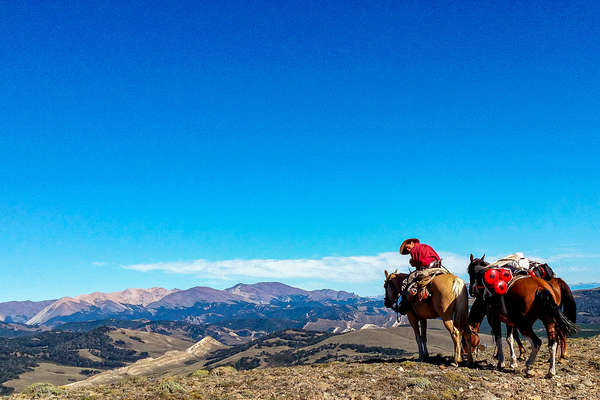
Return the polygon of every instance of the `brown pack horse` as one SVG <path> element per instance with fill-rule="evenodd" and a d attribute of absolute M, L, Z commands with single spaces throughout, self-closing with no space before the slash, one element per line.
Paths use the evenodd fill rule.
<path fill-rule="evenodd" d="M 468 336 L 467 345 L 467 355 L 469 363 L 472 363 L 470 332 L 468 324 L 468 297 L 466 285 L 460 278 L 451 274 L 443 274 L 434 277 L 428 286 L 431 296 L 430 301 L 424 302 L 411 303 L 407 312 L 407 316 L 414 332 L 419 351 L 419 360 L 424 360 L 428 357 L 427 342 L 427 319 L 441 318 L 444 325 L 450 334 L 454 344 L 454 361 L 452 365 L 457 366 L 461 359 L 461 335 Z M 389 274 L 385 271 L 386 280 L 384 285 L 385 291 L 385 306 L 392 309 L 400 297 L 402 283 L 409 275 L 396 272 Z"/>
<path fill-rule="evenodd" d="M 546 280 L 553 290 L 559 306 L 567 318 L 574 323 L 576 322 L 576 303 L 569 286 L 565 281 L 560 278 L 551 278 L 550 280 Z M 474 349 L 478 348 L 480 344 L 478 334 L 481 323 L 486 313 L 486 306 L 482 300 L 476 299 L 471 308 L 469 315 L 469 324 L 473 333 L 472 338 L 471 345 Z M 522 344 L 517 329 L 513 326 L 507 324 L 507 342 L 511 350 L 511 354 L 514 354 L 513 339 L 518 346 L 520 354 L 518 360 L 524 360 L 525 349 Z M 558 332 L 559 336 L 558 342 L 557 361 L 560 362 L 568 358 L 566 335 L 562 332 Z M 541 277 L 544 275 L 540 272 L 541 266 L 536 266 L 531 270 L 536 276 Z M 498 350 L 497 348 L 495 358 L 498 358 Z M 560 350 L 560 356 L 558 356 L 558 350 Z M 463 343 L 463 349 L 465 348 Z"/>
<path fill-rule="evenodd" d="M 485 303 L 487 308 L 487 317 L 493 332 L 498 350 L 498 368 L 502 368 L 504 359 L 502 347 L 500 323 L 503 322 L 511 326 L 516 326 L 523 335 L 530 339 L 532 346 L 532 351 L 526 363 L 526 375 L 531 375 L 531 368 L 536 358 L 542 342 L 533 329 L 533 324 L 537 319 L 541 320 L 546 329 L 550 351 L 550 366 L 547 376 L 555 376 L 556 350 L 561 336 L 567 336 L 575 333 L 578 328 L 562 312 L 558 306 L 559 302 L 551 286 L 541 278 L 535 277 L 525 277 L 514 282 L 504 297 L 505 310 L 502 310 L 498 297 L 487 299 L 476 296 Z M 474 258 L 471 254 L 471 261 L 468 267 L 471 288 L 480 284 L 480 275 L 478 271 L 490 265 L 482 259 Z M 511 346 L 511 354 L 512 364 L 516 366 L 516 356 Z"/>

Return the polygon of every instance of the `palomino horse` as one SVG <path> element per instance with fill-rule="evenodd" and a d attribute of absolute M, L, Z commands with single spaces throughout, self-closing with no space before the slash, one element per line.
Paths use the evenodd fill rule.
<path fill-rule="evenodd" d="M 547 281 L 554 291 L 559 306 L 565 315 L 572 323 L 576 323 L 576 303 L 569 286 L 565 281 L 560 278 L 553 277 Z M 566 335 L 560 335 L 559 343 L 560 345 L 560 360 L 566 359 L 568 358 L 566 341 Z M 529 270 L 536 276 L 544 278 L 545 272 L 543 265 L 539 265 Z"/>
<path fill-rule="evenodd" d="M 577 328 L 562 312 L 558 306 L 559 302 L 553 290 L 547 282 L 537 277 L 525 277 L 515 281 L 504 296 L 504 311 L 497 296 L 491 300 L 482 299 L 487 306 L 487 317 L 493 332 L 498 348 L 498 369 L 502 368 L 504 360 L 502 347 L 500 323 L 504 322 L 509 325 L 516 326 L 523 335 L 529 338 L 532 344 L 532 351 L 526 363 L 526 375 L 531 375 L 531 368 L 536 358 L 542 342 L 533 330 L 533 323 L 539 318 L 545 326 L 548 338 L 550 351 L 550 365 L 547 377 L 555 376 L 556 353 L 557 345 L 561 335 L 567 336 L 575 333 Z M 486 268 L 489 264 L 482 259 L 474 258 L 471 254 L 471 261 L 468 267 L 471 288 L 479 284 L 479 271 Z M 516 356 L 511 346 L 511 355 L 512 365 L 516 367 Z"/>
<path fill-rule="evenodd" d="M 451 335 L 454 345 L 454 362 L 451 364 L 457 366 L 461 359 L 461 335 L 470 336 L 468 324 L 468 296 L 465 283 L 459 278 L 449 273 L 435 276 L 428 285 L 431 296 L 430 301 L 411 303 L 407 312 L 407 316 L 414 332 L 419 351 L 419 360 L 425 360 L 428 356 L 426 332 L 427 328 L 427 319 L 441 318 L 444 325 Z M 386 280 L 384 286 L 386 295 L 384 303 L 386 307 L 392 308 L 398 300 L 401 293 L 402 282 L 407 278 L 409 274 L 395 273 L 389 274 L 385 271 Z M 472 358 L 469 338 L 467 348 L 468 361 L 472 364 Z"/>

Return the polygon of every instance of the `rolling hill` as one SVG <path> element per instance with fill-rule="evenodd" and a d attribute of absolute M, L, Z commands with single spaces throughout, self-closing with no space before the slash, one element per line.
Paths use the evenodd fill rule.
<path fill-rule="evenodd" d="M 471 368 L 462 366 L 457 368 L 449 367 L 449 359 L 444 356 L 433 356 L 429 362 L 420 363 L 409 357 L 401 357 L 394 360 L 358 362 L 327 362 L 319 364 L 260 368 L 240 371 L 230 367 L 219 367 L 210 371 L 200 370 L 169 376 L 149 377 L 139 376 L 105 384 L 56 387 L 49 385 L 38 385 L 30 387 L 23 394 L 14 394 L 10 400 L 30 399 L 34 397 L 72 400 L 91 399 L 150 399 L 161 398 L 184 399 L 357 399 L 457 399 L 486 400 L 509 399 L 600 399 L 600 361 L 598 357 L 600 350 L 600 337 L 585 339 L 569 339 L 569 344 L 573 350 L 571 359 L 557 366 L 558 376 L 551 379 L 543 379 L 547 366 L 546 352 L 540 353 L 534 367 L 535 377 L 524 378 L 522 362 L 517 369 L 495 370 L 491 350 L 479 355 L 477 364 Z"/>
<path fill-rule="evenodd" d="M 128 366 L 104 372 L 69 386 L 78 387 L 117 382 L 127 377 L 158 377 L 168 375 L 190 374 L 200 370 L 211 370 L 221 367 L 232 366 L 238 370 L 327 363 L 333 361 L 357 362 L 394 360 L 400 358 L 413 357 L 418 351 L 412 328 L 407 325 L 392 329 L 364 329 L 343 334 L 298 330 L 288 330 L 277 332 L 241 345 L 227 346 L 208 336 L 184 351 L 170 351 L 159 357 L 142 359 Z M 440 321 L 434 320 L 429 323 L 428 336 L 428 345 L 431 354 L 452 354 L 453 345 L 450 337 Z M 491 345 L 493 340 L 487 335 L 481 335 L 482 342 Z"/>
<path fill-rule="evenodd" d="M 368 324 L 384 327 L 394 326 L 394 315 L 384 308 L 381 299 L 361 297 L 351 293 L 326 289 L 309 291 L 274 282 L 265 282 L 254 284 L 239 284 L 227 289 L 221 290 L 205 287 L 195 287 L 185 290 L 156 288 L 146 289 L 127 289 L 121 292 L 107 293 L 100 292 L 40 302 L 14 302 L 0 303 L 0 336 L 11 337 L 27 335 L 40 329 L 71 325 L 75 323 L 92 323 L 103 320 L 185 321 L 197 325 L 220 325 L 222 329 L 229 329 L 228 337 L 243 341 L 275 330 L 259 328 L 260 321 L 276 320 L 279 329 L 300 327 L 309 330 L 319 330 L 341 332 L 358 329 Z M 600 322 L 600 289 L 575 290 L 574 295 L 578 304 L 578 322 L 586 324 L 596 324 Z M 229 321 L 247 321 L 240 325 Z"/>

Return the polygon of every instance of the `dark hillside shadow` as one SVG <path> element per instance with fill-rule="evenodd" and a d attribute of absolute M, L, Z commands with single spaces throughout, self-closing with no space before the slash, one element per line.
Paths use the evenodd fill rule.
<path fill-rule="evenodd" d="M 453 361 L 453 357 L 449 356 L 444 356 L 439 354 L 434 356 L 430 356 L 426 361 L 418 361 L 413 357 L 385 358 L 371 358 L 359 361 L 355 361 L 360 364 L 387 363 L 395 363 L 410 362 L 418 364 L 426 364 L 438 366 L 445 366 L 449 368 L 456 368 L 450 366 Z M 491 363 L 487 360 L 478 360 L 480 361 L 475 361 L 470 366 L 467 361 L 463 361 L 459 364 L 459 368 L 467 367 L 472 369 L 485 370 L 496 370 L 496 363 Z M 517 371 L 507 368 L 503 368 L 500 372 L 515 374 Z"/>

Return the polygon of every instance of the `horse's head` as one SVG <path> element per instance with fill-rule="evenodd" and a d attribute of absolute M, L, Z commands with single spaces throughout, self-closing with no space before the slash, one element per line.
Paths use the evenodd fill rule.
<path fill-rule="evenodd" d="M 480 351 L 486 351 L 486 345 L 481 343 L 479 335 L 479 328 L 472 325 L 470 326 L 471 332 L 467 335 L 462 335 L 461 340 L 462 350 L 465 355 L 468 351 L 466 343 L 467 340 L 470 340 L 471 349 L 474 353 L 478 353 Z"/>
<path fill-rule="evenodd" d="M 467 270 L 469 277 L 470 282 L 469 283 L 469 291 L 471 295 L 474 295 L 474 287 L 476 284 L 480 271 L 489 265 L 489 263 L 485 261 L 485 254 L 480 258 L 475 258 L 472 253 L 470 256 L 470 262 Z"/>
<path fill-rule="evenodd" d="M 385 275 L 386 277 L 384 285 L 385 293 L 384 305 L 388 308 L 392 308 L 397 301 L 400 295 L 400 290 L 402 282 L 409 274 L 396 273 L 398 272 L 389 273 L 385 269 Z"/>
<path fill-rule="evenodd" d="M 470 341 L 470 348 L 474 351 L 481 349 L 481 344 L 479 334 L 480 326 L 480 322 L 474 323 L 468 323 L 468 332 L 462 336 L 461 340 L 463 352 L 466 354 L 468 349 L 467 345 L 467 341 Z"/>

